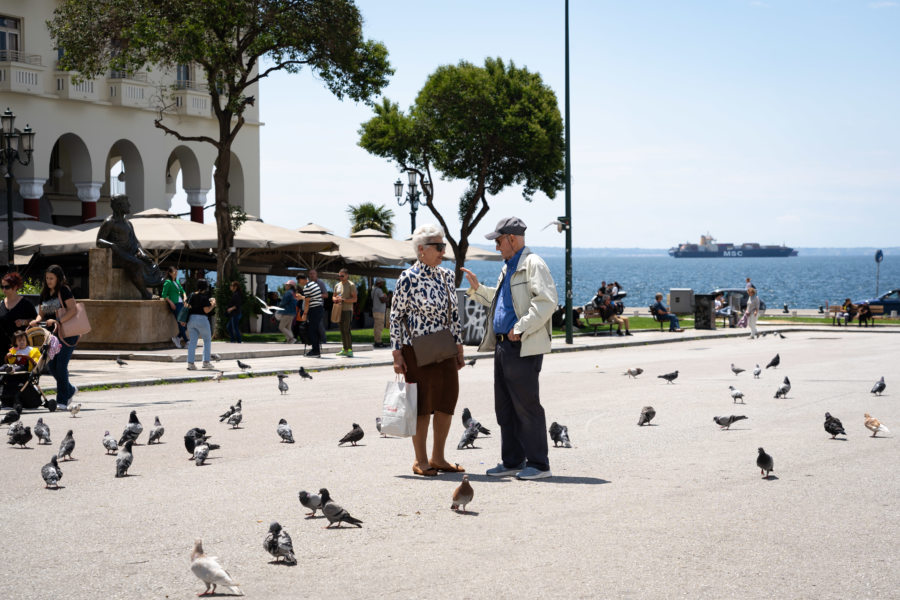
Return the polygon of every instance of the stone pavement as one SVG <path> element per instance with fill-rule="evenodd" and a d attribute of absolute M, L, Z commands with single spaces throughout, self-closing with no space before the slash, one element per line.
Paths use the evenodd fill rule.
<path fill-rule="evenodd" d="M 483 471 L 498 461 L 500 439 L 493 412 L 491 360 L 461 370 L 459 412 L 467 406 L 495 435 L 477 440 L 475 450 L 454 449 L 463 429 L 456 415 L 448 443 L 448 458 L 467 467 L 476 494 L 467 516 L 448 510 L 459 475 L 413 476 L 410 441 L 379 437 L 373 428 L 386 381 L 393 379 L 386 351 L 360 352 L 357 359 L 321 359 L 321 365 L 368 364 L 374 368 L 321 370 L 303 382 L 292 372 L 288 395 L 280 395 L 272 376 L 81 392 L 76 399 L 85 405 L 79 417 L 33 410 L 23 418 L 29 426 L 42 416 L 52 429 L 53 445 L 0 449 L 0 502 L 4 508 L 4 595 L 12 599 L 191 598 L 204 587 L 188 570 L 192 541 L 198 536 L 252 598 L 482 598 L 486 597 L 657 598 L 876 598 L 896 596 L 900 575 L 896 567 L 900 449 L 894 436 L 872 439 L 862 425 L 862 412 L 873 413 L 896 433 L 900 427 L 896 362 L 900 330 L 818 327 L 753 340 L 716 336 L 724 332 L 647 333 L 628 338 L 578 338 L 579 352 L 559 352 L 545 357 L 540 384 L 548 420 L 568 425 L 574 448 L 551 448 L 552 479 L 530 482 L 486 478 Z M 106 429 L 118 436 L 134 408 L 147 429 L 158 415 L 167 429 L 162 444 L 148 447 L 143 433 L 128 478 L 114 479 L 114 458 L 105 455 L 100 440 Z M 104 360 L 77 360 L 77 377 L 127 381 L 140 376 L 185 377 L 184 364 L 132 360 L 122 369 Z M 306 519 L 296 492 L 328 487 L 335 499 L 364 522 L 363 529 L 324 530 L 322 518 Z M 270 521 L 278 520 L 292 536 L 300 563 L 294 567 L 273 565 L 261 545 Z M 45 490 L 39 473 L 69 428 L 75 432 L 75 460 L 63 463 L 63 490 Z M 194 426 L 204 427 L 222 447 L 203 468 L 188 461 L 181 436 Z M 307 360 L 291 356 L 252 359 L 259 372 L 295 367 Z M 778 352 L 782 363 L 755 380 L 748 372 L 734 377 L 728 365 L 763 365 Z M 245 423 L 232 431 L 216 415 L 242 397 Z M 831 440 L 821 427 L 825 410 L 844 420 L 846 441 Z M 762 481 L 754 462 L 760 445 L 775 458 L 774 478 Z M 359 447 L 336 446 L 354 421 L 367 433 Z M 293 425 L 297 444 L 280 444 L 274 428 L 282 416 Z M 731 431 L 719 431 L 713 415 L 747 414 Z M 635 426 L 641 407 L 650 403 L 659 413 L 650 427 Z M 794 385 L 786 400 L 774 400 L 773 392 L 786 374 Z M 883 374 L 888 384 L 884 397 L 870 396 L 869 387 Z M 727 391 L 732 384 L 746 393 L 746 405 L 734 405 Z M 677 369 L 681 375 L 671 386 L 655 376 Z M 646 371 L 635 381 L 621 374 L 635 365 Z M 80 369 L 96 364 L 94 375 Z"/>

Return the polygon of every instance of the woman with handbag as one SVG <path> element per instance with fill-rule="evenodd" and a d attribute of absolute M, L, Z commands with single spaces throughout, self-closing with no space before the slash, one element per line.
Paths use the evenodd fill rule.
<path fill-rule="evenodd" d="M 438 471 L 465 472 L 461 466 L 448 462 L 444 455 L 444 449 L 458 397 L 459 388 L 458 371 L 464 364 L 458 305 L 453 272 L 440 266 L 446 247 L 442 230 L 433 225 L 422 225 L 413 233 L 412 244 L 418 258 L 417 262 L 401 273 L 396 284 L 390 314 L 390 331 L 394 373 L 405 375 L 405 382 L 417 384 L 417 406 L 416 433 L 412 436 L 415 455 L 413 473 L 425 476 L 436 476 Z M 428 426 L 433 413 L 434 436 L 431 460 L 427 453 Z"/>
<path fill-rule="evenodd" d="M 171 339 L 176 347 L 180 349 L 188 340 L 185 327 L 182 323 L 178 322 L 178 314 L 184 304 L 185 296 L 185 291 L 177 279 L 178 269 L 174 265 L 168 267 L 162 289 L 162 297 L 166 302 L 172 312 L 178 327 L 178 334 Z"/>
<path fill-rule="evenodd" d="M 43 325 L 49 328 L 61 341 L 60 351 L 47 365 L 57 384 L 57 409 L 66 410 L 69 401 L 79 390 L 69 382 L 68 365 L 80 335 L 67 335 L 65 330 L 67 322 L 77 317 L 78 313 L 75 298 L 67 283 L 65 275 L 61 267 L 57 265 L 50 265 L 44 273 L 44 285 L 41 291 L 38 317 L 31 322 L 29 326 Z"/>
<path fill-rule="evenodd" d="M 211 329 L 209 315 L 214 309 L 216 300 L 210 296 L 209 282 L 205 279 L 198 279 L 196 289 L 187 300 L 186 307 L 188 309 L 187 328 L 189 339 L 187 353 L 187 370 L 196 370 L 195 361 L 198 338 L 203 338 L 203 369 L 214 369 L 210 361 L 211 357 Z"/>

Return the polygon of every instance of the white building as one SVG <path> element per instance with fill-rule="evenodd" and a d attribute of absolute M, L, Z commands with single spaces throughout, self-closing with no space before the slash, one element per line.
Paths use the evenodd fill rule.
<path fill-rule="evenodd" d="M 214 202 L 212 190 L 215 151 L 211 143 L 181 142 L 153 125 L 161 106 L 167 106 L 164 123 L 184 135 L 219 136 L 202 72 L 192 65 L 182 65 L 174 72 L 156 69 L 129 77 L 115 72 L 75 85 L 73 73 L 57 70 L 58 53 L 45 24 L 58 4 L 55 0 L 8 0 L 0 3 L 0 113 L 9 106 L 16 116 L 16 128 L 23 129 L 27 123 L 36 131 L 33 156 L 29 166 L 13 165 L 16 182 L 13 193 L 13 207 L 58 225 L 71 226 L 95 216 L 109 214 L 109 196 L 122 193 L 128 194 L 133 213 L 153 207 L 169 210 L 179 174 L 194 220 L 203 221 L 203 207 Z M 246 122 L 233 145 L 230 175 L 230 202 L 253 214 L 260 214 L 259 183 L 259 102 L 245 111 Z M 259 100 L 259 88 L 248 91 Z M 0 195 L 6 202 L 4 185 L 0 185 Z"/>

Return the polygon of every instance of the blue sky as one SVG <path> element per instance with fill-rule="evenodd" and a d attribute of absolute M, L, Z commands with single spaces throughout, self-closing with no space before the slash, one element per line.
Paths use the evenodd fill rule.
<path fill-rule="evenodd" d="M 900 216 L 900 1 L 802 0 L 628 1 L 570 0 L 570 44 L 574 244 L 583 247 L 667 247 L 709 231 L 721 241 L 755 241 L 802 246 L 896 246 Z M 372 115 L 370 107 L 336 100 L 313 75 L 271 76 L 260 89 L 262 216 L 265 221 L 294 227 L 315 221 L 345 236 L 348 232 L 347 205 L 369 201 L 393 208 L 398 235 L 409 233 L 409 208 L 396 206 L 392 184 L 399 174 L 394 166 L 357 147 L 359 125 Z M 383 94 L 406 109 L 436 67 L 465 60 L 482 65 L 485 57 L 497 56 L 539 73 L 557 94 L 562 112 L 564 97 L 564 6 L 561 0 L 416 1 L 412 0 L 359 0 L 367 37 L 385 42 L 396 72 Z M 564 192 L 553 201 L 538 193 L 532 203 L 523 202 L 520 189 L 511 189 L 490 200 L 491 209 L 472 240 L 479 242 L 502 216 L 515 213 L 529 223 L 528 242 L 533 245 L 562 245 L 563 236 L 543 226 L 564 212 Z M 438 204 L 451 220 L 462 183 L 440 180 L 434 184 Z M 418 223 L 435 221 L 423 206 Z"/>

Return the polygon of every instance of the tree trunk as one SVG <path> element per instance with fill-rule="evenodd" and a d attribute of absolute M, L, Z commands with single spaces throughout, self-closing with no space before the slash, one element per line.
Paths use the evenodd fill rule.
<path fill-rule="evenodd" d="M 218 237 L 217 258 L 217 286 L 223 285 L 227 281 L 228 277 L 235 269 L 235 254 L 230 251 L 235 238 L 228 196 L 228 180 L 230 168 L 230 142 L 224 142 L 218 149 L 218 153 L 215 163 L 214 179 L 216 191 L 215 213 Z M 217 326 L 212 337 L 222 335 Z M 213 321 L 218 323 L 219 319 Z"/>

